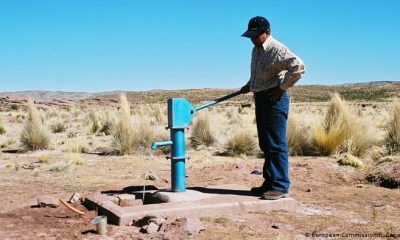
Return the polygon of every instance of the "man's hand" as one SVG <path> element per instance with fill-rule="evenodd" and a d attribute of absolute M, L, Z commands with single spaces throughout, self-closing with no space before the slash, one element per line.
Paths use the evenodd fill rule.
<path fill-rule="evenodd" d="M 271 101 L 272 99 L 272 101 L 276 101 L 280 100 L 282 96 L 285 92 L 285 90 L 281 89 L 280 86 L 275 87 L 272 91 Z"/>
<path fill-rule="evenodd" d="M 244 85 L 240 90 L 240 91 L 242 94 L 246 94 L 246 93 L 250 92 L 250 85 L 248 84 Z"/>

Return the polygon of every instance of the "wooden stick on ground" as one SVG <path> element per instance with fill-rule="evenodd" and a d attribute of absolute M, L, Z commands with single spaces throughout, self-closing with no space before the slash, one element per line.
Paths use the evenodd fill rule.
<path fill-rule="evenodd" d="M 83 212 L 73 207 L 66 202 L 63 198 L 59 198 L 59 200 L 58 198 L 59 202 L 70 210 L 77 214 L 82 215 L 86 214 L 84 213 L 86 212 Z"/>

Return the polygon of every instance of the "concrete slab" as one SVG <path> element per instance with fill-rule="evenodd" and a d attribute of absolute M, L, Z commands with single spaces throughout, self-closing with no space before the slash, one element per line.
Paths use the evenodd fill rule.
<path fill-rule="evenodd" d="M 121 207 L 111 200 L 118 194 L 102 194 L 103 196 L 94 195 L 90 196 L 85 199 L 85 205 L 90 209 L 97 209 L 99 215 L 107 215 L 109 224 L 122 225 L 131 225 L 136 221 L 146 217 L 165 217 L 163 218 L 174 217 L 178 218 L 187 217 L 201 217 L 224 216 L 246 212 L 280 210 L 295 211 L 297 207 L 296 201 L 291 198 L 285 198 L 273 201 L 263 200 L 256 196 L 252 195 L 248 187 L 236 185 L 219 185 L 221 186 L 199 187 L 188 188 L 186 192 L 180 193 L 169 192 L 165 190 L 161 191 L 150 191 L 144 196 L 151 196 L 150 199 L 158 195 L 165 200 L 167 195 L 168 202 L 155 204 L 147 204 L 139 206 L 133 206 Z M 129 193 L 138 197 L 144 193 L 136 192 Z"/>
<path fill-rule="evenodd" d="M 184 192 L 180 192 L 180 193 L 173 192 L 169 189 L 165 190 L 161 190 L 154 192 L 155 193 L 149 197 L 152 198 L 148 201 L 150 202 L 159 203 L 170 203 L 189 202 L 198 201 L 202 199 L 208 198 L 213 196 L 213 195 L 194 190 L 188 189 Z"/>

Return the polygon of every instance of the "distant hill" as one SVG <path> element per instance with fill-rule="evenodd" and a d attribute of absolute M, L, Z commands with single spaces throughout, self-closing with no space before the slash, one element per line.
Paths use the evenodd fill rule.
<path fill-rule="evenodd" d="M 15 99 L 23 100 L 29 98 L 30 98 L 41 101 L 51 101 L 54 99 L 70 101 L 77 101 L 79 100 L 88 98 L 96 95 L 96 93 L 76 92 L 51 91 L 43 91 L 37 90 L 39 91 L 30 91 L 8 92 L 0 92 L 0 97 L 7 97 Z"/>
<path fill-rule="evenodd" d="M 325 85 L 300 85 L 290 88 L 289 92 L 292 102 L 325 102 L 329 100 L 332 93 L 337 92 L 346 100 L 351 101 L 363 101 L 370 102 L 374 101 L 378 102 L 389 101 L 395 97 L 400 97 L 400 82 L 376 82 L 345 85 L 323 86 Z M 177 97 L 182 97 L 187 99 L 192 103 L 197 104 L 201 102 L 209 101 L 231 93 L 239 89 L 188 89 L 186 90 L 163 90 L 140 92 L 127 92 L 127 95 L 130 102 L 138 104 L 155 103 L 166 102 L 168 98 Z M 89 104 L 94 104 L 107 105 L 107 102 L 116 103 L 118 102 L 118 94 L 104 94 L 101 96 L 97 96 L 82 100 L 82 103 Z M 252 94 L 246 94 L 234 98 L 230 101 L 243 103 L 252 101 Z"/>
<path fill-rule="evenodd" d="M 339 84 L 335 86 L 366 86 L 377 85 L 394 84 L 398 83 L 400 81 L 373 81 L 369 82 L 355 83 L 353 83 Z"/>
<path fill-rule="evenodd" d="M 374 101 L 376 102 L 389 101 L 393 98 L 400 97 L 400 82 L 396 81 L 381 81 L 379 82 L 356 83 L 326 86 L 322 85 L 298 85 L 290 89 L 289 92 L 292 102 L 325 102 L 329 100 L 332 93 L 337 92 L 346 100 L 351 101 Z M 117 105 L 119 94 L 123 91 L 115 91 L 96 93 L 74 92 L 50 91 L 23 91 L 21 92 L 4 92 L 0 93 L 0 109 L 6 109 L 12 105 L 24 105 L 27 99 L 31 98 L 44 107 L 52 105 L 68 107 L 75 104 L 84 105 Z M 197 89 L 175 90 L 158 90 L 131 92 L 126 92 L 130 103 L 137 104 L 165 103 L 168 98 L 177 97 L 182 97 L 187 99 L 194 104 L 212 100 L 231 93 L 239 89 Z M 252 101 L 252 94 L 246 94 L 230 99 L 234 103 L 244 103 Z"/>

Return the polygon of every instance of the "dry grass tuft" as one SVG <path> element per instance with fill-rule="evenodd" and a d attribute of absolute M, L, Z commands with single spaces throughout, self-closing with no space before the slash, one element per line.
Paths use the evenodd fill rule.
<path fill-rule="evenodd" d="M 104 120 L 103 120 L 101 128 L 99 129 L 99 133 L 102 133 L 106 135 L 111 135 L 116 124 L 117 120 L 117 115 L 115 111 L 107 111 L 105 115 Z"/>
<path fill-rule="evenodd" d="M 252 137 L 248 131 L 243 130 L 230 137 L 226 143 L 225 148 L 225 154 L 229 156 L 235 156 L 243 154 L 250 155 L 254 154 L 255 146 L 256 146 L 254 138 Z"/>
<path fill-rule="evenodd" d="M 43 155 L 40 155 L 38 159 L 40 163 L 49 163 L 51 159 L 50 159 L 49 155 L 45 154 L 41 154 Z"/>
<path fill-rule="evenodd" d="M 400 151 L 400 102 L 396 102 L 393 107 L 393 108 L 390 119 L 386 127 L 387 135 L 386 133 L 385 142 L 386 147 L 390 153 L 399 153 Z"/>
<path fill-rule="evenodd" d="M 226 113 L 226 117 L 228 118 L 229 124 L 238 124 L 242 123 L 243 119 L 242 118 L 238 112 L 236 108 L 231 107 Z"/>
<path fill-rule="evenodd" d="M 75 141 L 70 140 L 65 144 L 66 146 L 64 150 L 63 150 L 64 152 L 75 153 L 88 153 L 90 152 L 87 146 L 82 143 L 82 141 L 78 141 L 74 140 Z"/>
<path fill-rule="evenodd" d="M 45 113 L 46 119 L 48 119 L 58 117 L 58 113 L 55 108 L 48 108 L 46 111 L 46 115 Z"/>
<path fill-rule="evenodd" d="M 61 172 L 69 170 L 71 166 L 71 164 L 62 162 L 58 162 L 54 163 L 50 165 L 49 164 L 48 171 L 55 172 Z"/>
<path fill-rule="evenodd" d="M 67 127 L 65 121 L 60 119 L 57 119 L 54 123 L 50 125 L 50 130 L 51 128 L 52 133 L 61 133 L 66 131 Z"/>
<path fill-rule="evenodd" d="M 122 94 L 120 96 L 120 103 L 119 118 L 115 127 L 113 134 L 113 140 L 112 145 L 114 150 L 119 154 L 124 155 L 133 153 L 133 149 L 137 141 L 137 137 L 133 128 L 132 123 L 130 108 L 130 106 L 127 100 L 126 95 Z"/>
<path fill-rule="evenodd" d="M 370 128 L 367 123 L 363 122 L 358 114 L 355 114 L 351 112 L 346 102 L 342 100 L 338 94 L 334 94 L 332 98 L 327 112 L 323 122 L 312 129 L 311 136 L 311 143 L 314 149 L 319 153 L 323 155 L 330 155 L 339 152 L 346 152 L 358 156 L 362 156 L 370 147 L 378 142 L 374 128 Z"/>
<path fill-rule="evenodd" d="M 99 120 L 98 114 L 94 109 L 90 109 L 90 110 L 87 116 L 87 120 L 89 127 L 88 131 L 90 135 L 91 134 L 95 134 L 100 130 L 101 124 Z"/>
<path fill-rule="evenodd" d="M 385 146 L 373 146 L 372 148 L 368 150 L 369 153 L 369 157 L 374 161 L 378 161 L 383 157 L 389 154 Z"/>
<path fill-rule="evenodd" d="M 16 144 L 16 140 L 13 138 L 0 138 L 0 148 L 5 148 L 10 146 Z"/>
<path fill-rule="evenodd" d="M 154 116 L 155 122 L 156 124 L 160 124 L 165 125 L 167 121 L 166 120 L 166 114 L 164 114 L 160 106 L 159 105 L 155 105 L 153 106 L 152 107 L 152 111 L 151 109 L 150 114 L 153 118 Z"/>
<path fill-rule="evenodd" d="M 43 125 L 42 120 L 36 108 L 35 108 L 33 100 L 29 99 L 28 102 L 28 118 L 22 131 L 20 136 L 20 140 L 23 147 L 27 150 L 48 149 L 50 142 L 50 136 L 48 132 Z"/>
<path fill-rule="evenodd" d="M 200 113 L 196 118 L 195 122 L 194 122 L 190 139 L 191 147 L 195 148 L 201 145 L 209 146 L 213 144 L 215 142 L 215 138 L 210 128 L 209 116 L 205 111 L 204 113 Z"/>
<path fill-rule="evenodd" d="M 80 165 L 84 165 L 84 159 L 82 158 L 80 153 L 72 153 L 69 157 L 68 164 Z"/>
<path fill-rule="evenodd" d="M 6 133 L 6 132 L 5 128 L 1 122 L 0 123 L 0 135 L 2 135 Z"/>
<path fill-rule="evenodd" d="M 339 164 L 344 165 L 350 166 L 358 169 L 363 167 L 364 166 L 363 162 L 356 157 L 349 153 L 345 153 L 342 158 L 338 161 Z"/>
<path fill-rule="evenodd" d="M 311 134 L 311 142 L 316 151 L 323 155 L 330 155 L 336 152 L 343 143 L 349 136 L 351 129 L 351 124 L 349 121 L 348 108 L 346 104 L 340 97 L 338 94 L 334 94 L 331 101 L 328 111 L 323 122 L 315 128 L 313 130 Z"/>
<path fill-rule="evenodd" d="M 155 139 L 155 135 L 152 126 L 150 126 L 150 120 L 144 117 L 142 117 L 138 119 L 138 123 L 139 127 L 137 132 L 135 136 L 136 136 L 134 147 L 135 152 L 143 153 L 148 151 L 152 143 Z"/>
<path fill-rule="evenodd" d="M 289 114 L 289 117 L 287 123 L 287 132 L 286 136 L 289 155 L 294 156 L 301 156 L 311 152 L 312 151 L 311 147 L 310 138 L 310 128 L 301 124 L 300 120 L 302 116 L 294 112 Z"/>
<path fill-rule="evenodd" d="M 71 128 L 67 130 L 66 133 L 67 138 L 74 138 L 78 136 L 79 134 L 78 130 L 74 128 Z"/>

